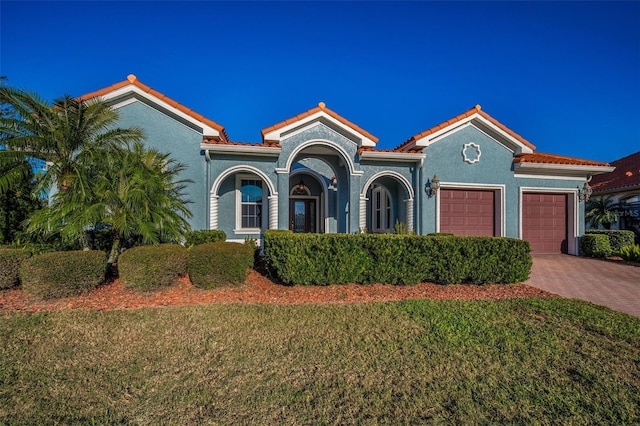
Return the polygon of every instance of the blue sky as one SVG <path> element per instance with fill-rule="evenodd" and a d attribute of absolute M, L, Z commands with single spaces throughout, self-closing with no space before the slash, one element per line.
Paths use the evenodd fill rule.
<path fill-rule="evenodd" d="M 133 72 L 139 80 L 224 126 L 233 141 L 260 142 L 260 130 L 316 106 L 319 101 L 379 138 L 378 148 L 391 149 L 413 135 L 453 117 L 478 104 L 492 116 L 537 146 L 537 151 L 604 161 L 611 161 L 640 150 L 640 2 L 207 2 L 32 2 L 0 1 L 0 73 L 9 77 L 9 84 L 34 91 L 51 100 L 65 94 L 78 96 L 123 80 Z"/>

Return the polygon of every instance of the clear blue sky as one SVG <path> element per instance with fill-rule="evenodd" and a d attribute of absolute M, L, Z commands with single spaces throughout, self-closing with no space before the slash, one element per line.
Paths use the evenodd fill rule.
<path fill-rule="evenodd" d="M 640 150 L 640 2 L 255 2 L 34 2 L 0 1 L 1 32 L 0 73 L 9 77 L 9 84 L 34 91 L 51 100 L 64 94 L 78 96 L 123 80 L 131 73 L 150 86 L 224 126 L 233 141 L 259 142 L 261 129 L 316 106 L 319 101 L 381 139 L 377 147 L 391 149 L 413 135 L 480 104 L 485 111 L 536 145 L 538 151 L 605 161 L 611 161 Z"/>

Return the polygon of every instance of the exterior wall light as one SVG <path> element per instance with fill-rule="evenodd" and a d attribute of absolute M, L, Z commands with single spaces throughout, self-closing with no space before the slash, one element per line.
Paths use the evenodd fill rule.
<path fill-rule="evenodd" d="M 430 182 L 427 183 L 427 187 L 426 189 L 428 197 L 430 198 L 436 195 L 440 187 L 440 181 L 437 176 L 438 175 L 434 175 Z"/>
<path fill-rule="evenodd" d="M 330 185 L 329 185 L 328 189 L 332 190 L 337 191 L 337 178 L 334 174 L 334 176 L 332 176 Z"/>
<path fill-rule="evenodd" d="M 588 182 L 585 182 L 582 189 L 581 188 L 578 192 L 579 201 L 588 201 L 593 191 L 591 187 L 589 186 Z"/>

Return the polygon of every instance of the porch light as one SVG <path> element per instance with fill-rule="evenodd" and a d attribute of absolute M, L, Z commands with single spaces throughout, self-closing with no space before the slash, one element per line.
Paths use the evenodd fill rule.
<path fill-rule="evenodd" d="M 302 179 L 303 178 L 301 178 L 297 187 L 297 191 L 305 192 L 305 185 Z"/>
<path fill-rule="evenodd" d="M 334 176 L 332 176 L 330 185 L 329 185 L 328 189 L 333 190 L 337 190 L 337 178 L 334 174 Z"/>
<path fill-rule="evenodd" d="M 588 182 L 585 182 L 582 189 L 581 188 L 578 192 L 579 201 L 588 201 L 593 191 L 591 187 L 589 186 Z"/>
<path fill-rule="evenodd" d="M 437 176 L 437 175 L 434 174 L 433 178 L 431 180 L 427 185 L 426 190 L 427 193 L 429 198 L 435 196 L 438 191 L 440 187 L 440 181 Z"/>

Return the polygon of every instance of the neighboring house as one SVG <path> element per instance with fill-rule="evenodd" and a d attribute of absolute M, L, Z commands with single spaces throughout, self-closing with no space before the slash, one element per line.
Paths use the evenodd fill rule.
<path fill-rule="evenodd" d="M 266 229 L 291 229 L 297 232 L 339 233 L 392 232 L 397 221 L 419 234 L 447 232 L 463 235 L 487 235 L 528 239 L 536 253 L 578 253 L 578 239 L 584 230 L 584 203 L 579 200 L 579 190 L 589 176 L 614 170 L 606 163 L 535 152 L 532 144 L 500 123 L 477 106 L 460 115 L 413 136 L 392 150 L 376 149 L 378 138 L 330 109 L 324 103 L 262 130 L 262 141 L 257 143 L 232 142 L 223 127 L 143 84 L 132 74 L 126 80 L 86 95 L 82 99 L 101 97 L 119 110 L 122 126 L 142 127 L 146 133 L 148 143 L 188 166 L 182 177 L 194 181 L 187 188 L 193 214 L 191 224 L 194 229 L 222 229 L 230 240 L 242 241 L 246 238 L 260 238 Z"/>
<path fill-rule="evenodd" d="M 612 229 L 624 229 L 639 230 L 640 218 L 640 151 L 614 161 L 610 165 L 616 167 L 614 171 L 593 177 L 590 183 L 593 191 L 592 197 L 597 198 L 610 198 L 612 203 L 616 204 L 616 222 L 612 224 Z"/>

